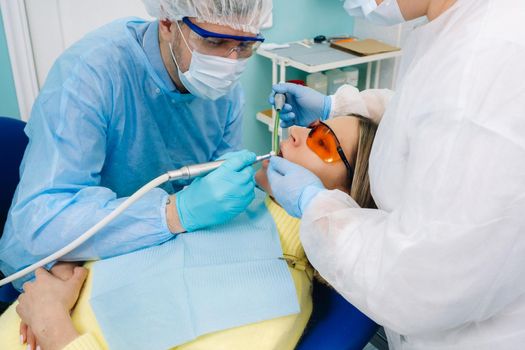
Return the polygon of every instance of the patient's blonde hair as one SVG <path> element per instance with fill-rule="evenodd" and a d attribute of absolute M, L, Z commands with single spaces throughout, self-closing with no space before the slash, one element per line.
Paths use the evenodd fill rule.
<path fill-rule="evenodd" d="M 350 196 L 363 208 L 377 208 L 371 194 L 369 177 L 368 173 L 369 165 L 369 160 L 373 143 L 378 126 L 368 119 L 356 114 L 352 114 L 348 116 L 359 118 L 359 136 L 356 159 L 354 169 L 354 174 L 352 182 L 349 187 L 350 189 Z"/>
<path fill-rule="evenodd" d="M 372 197 L 368 172 L 369 159 L 373 143 L 378 126 L 368 119 L 362 116 L 354 114 L 349 115 L 349 117 L 355 117 L 359 119 L 359 137 L 356 158 L 354 164 L 354 174 L 352 182 L 350 183 L 349 178 L 346 185 L 347 191 L 354 200 L 358 203 L 361 208 L 371 208 L 376 209 L 377 207 Z M 320 282 L 332 288 L 332 286 L 320 275 L 318 271 L 314 269 L 314 277 Z"/>

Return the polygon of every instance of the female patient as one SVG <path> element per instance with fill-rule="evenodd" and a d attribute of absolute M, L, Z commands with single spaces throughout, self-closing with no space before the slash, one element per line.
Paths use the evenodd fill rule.
<path fill-rule="evenodd" d="M 69 263 L 55 265 L 51 273 L 41 269 L 37 272 L 35 281 L 24 285 L 25 293 L 20 296 L 18 305 L 14 304 L 0 319 L 0 349 L 35 349 L 38 344 L 42 350 L 67 349 L 108 349 L 107 344 L 88 301 L 91 292 L 92 277 L 88 275 L 88 270 Z M 326 188 L 344 191 L 350 194 L 361 207 L 375 207 L 369 188 L 368 175 L 368 160 L 376 128 L 369 121 L 353 116 L 335 118 L 326 122 L 317 122 L 309 128 L 293 127 L 289 129 L 289 138 L 281 143 L 281 156 L 310 170 L 320 178 Z M 311 293 L 311 280 L 312 272 L 299 240 L 299 221 L 290 216 L 271 199 L 271 193 L 266 176 L 267 162 L 256 175 L 257 184 L 270 195 L 265 203 L 274 220 L 280 237 L 283 253 L 288 263 L 294 281 L 301 310 L 299 314 L 278 318 L 201 336 L 193 341 L 177 347 L 184 350 L 203 349 L 294 349 L 310 317 L 312 308 Z M 94 263 L 87 263 L 87 269 Z M 81 286 L 88 277 L 81 292 Z"/>

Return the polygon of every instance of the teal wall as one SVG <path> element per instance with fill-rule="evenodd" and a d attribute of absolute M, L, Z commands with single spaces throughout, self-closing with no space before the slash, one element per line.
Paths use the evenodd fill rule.
<path fill-rule="evenodd" d="M 9 57 L 3 22 L 0 8 L 0 116 L 7 116 L 20 118 L 16 94 L 13 79 L 10 60 Z"/>
<path fill-rule="evenodd" d="M 307 38 L 312 38 L 320 34 L 328 36 L 339 34 L 352 34 L 353 28 L 353 19 L 345 13 L 342 2 L 337 0 L 273 0 L 273 27 L 263 33 L 266 38 L 266 42 L 279 43 L 301 40 Z M 247 71 L 243 75 L 242 82 L 246 95 L 246 112 L 244 122 L 244 143 L 245 147 L 259 154 L 266 153 L 271 150 L 271 135 L 266 125 L 256 120 L 255 113 L 270 107 L 267 101 L 271 88 L 271 60 L 255 55 L 250 61 Z M 287 68 L 286 79 L 305 79 L 306 73 L 293 69 Z"/>

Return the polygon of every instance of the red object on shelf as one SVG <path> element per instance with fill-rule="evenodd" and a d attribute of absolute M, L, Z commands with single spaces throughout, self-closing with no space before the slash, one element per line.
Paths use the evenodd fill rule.
<path fill-rule="evenodd" d="M 295 84 L 299 85 L 306 86 L 306 85 L 305 81 L 296 79 L 294 80 L 289 80 L 286 82 Z"/>

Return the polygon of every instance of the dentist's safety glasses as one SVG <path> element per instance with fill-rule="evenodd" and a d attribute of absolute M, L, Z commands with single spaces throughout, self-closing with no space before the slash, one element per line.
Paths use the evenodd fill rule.
<path fill-rule="evenodd" d="M 195 50 L 203 54 L 224 57 L 230 57 L 233 52 L 237 52 L 238 58 L 246 58 L 250 57 L 265 39 L 259 34 L 255 36 L 238 36 L 218 33 L 207 31 L 191 21 L 188 17 L 185 17 L 181 20 L 191 29 L 188 41 L 190 46 Z"/>
<path fill-rule="evenodd" d="M 352 182 L 354 171 L 346 157 L 335 133 L 329 126 L 320 120 L 316 120 L 307 127 L 311 129 L 308 135 L 306 142 L 307 146 L 326 163 L 332 163 L 342 161 L 346 167 L 349 181 Z"/>

